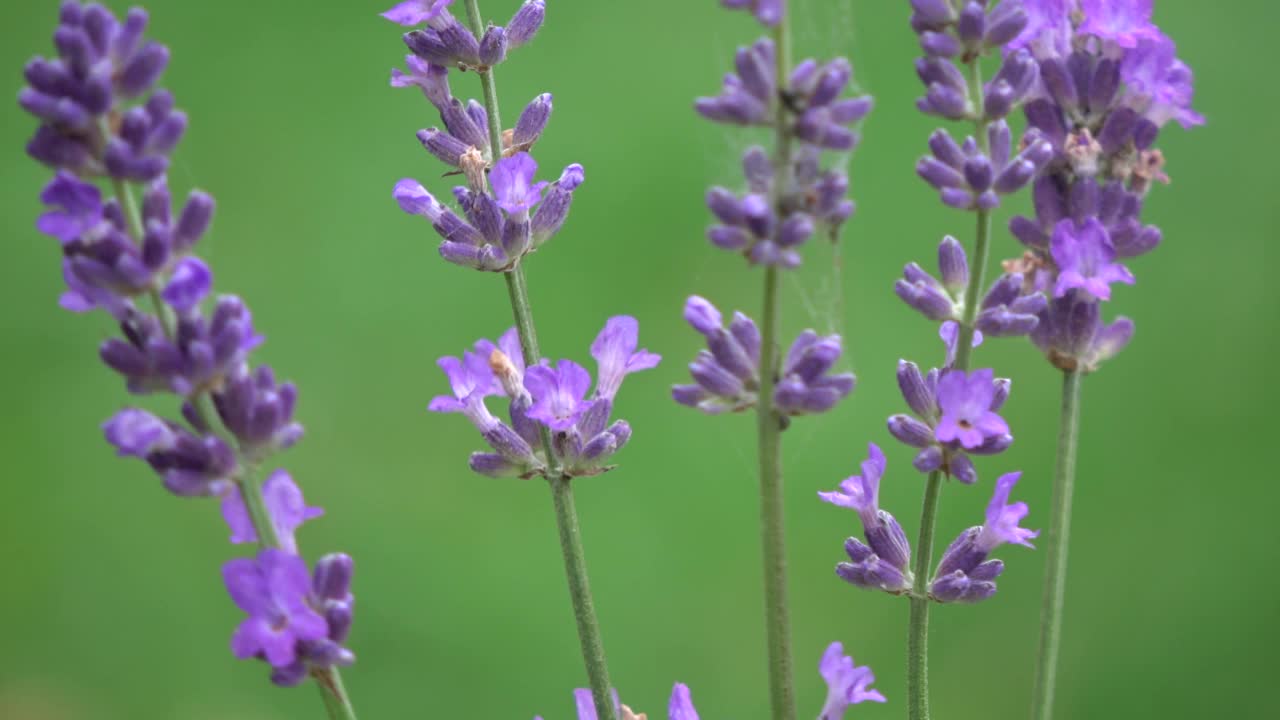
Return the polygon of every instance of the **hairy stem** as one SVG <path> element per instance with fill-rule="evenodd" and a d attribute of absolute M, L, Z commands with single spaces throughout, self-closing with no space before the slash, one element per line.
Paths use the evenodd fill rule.
<path fill-rule="evenodd" d="M 584 551 L 570 480 L 556 466 L 551 437 L 547 428 L 539 425 L 540 437 L 548 465 L 548 480 L 552 492 L 563 560 L 585 667 L 599 720 L 617 720 L 600 630 L 590 589 Z M 504 273 L 509 297 L 526 366 L 531 367 L 541 359 L 528 293 L 526 278 L 521 264 L 517 263 L 513 269 Z M 493 68 L 487 68 L 479 72 L 485 109 L 488 117 L 492 162 L 496 163 L 502 156 L 502 126 Z M 468 23 L 477 40 L 483 36 L 484 28 L 478 0 L 466 0 L 465 5 Z"/>
<path fill-rule="evenodd" d="M 935 471 L 929 475 L 923 499 L 919 533 L 915 549 L 916 553 L 908 635 L 908 720 L 929 720 L 928 682 L 928 626 L 930 609 L 927 586 L 932 558 L 938 500 L 941 484 L 941 473 Z M 985 284 L 986 268 L 989 258 L 992 218 L 989 210 L 977 209 L 974 249 L 971 257 L 969 282 L 965 289 L 963 312 L 958 325 L 954 370 L 967 371 L 970 365 L 980 295 Z M 974 125 L 975 138 L 982 152 L 988 153 L 987 120 L 982 111 L 983 81 L 979 57 L 968 60 L 969 95 L 977 113 Z"/>
<path fill-rule="evenodd" d="M 757 417 L 762 553 L 770 699 L 773 720 L 793 720 L 796 716 L 792 660 L 792 645 L 787 592 L 787 568 L 785 538 L 785 511 L 781 451 L 783 420 L 772 405 L 777 372 L 779 296 L 777 267 L 767 266 L 764 271 L 761 325 L 760 386 L 757 403 Z M 792 183 L 791 120 L 786 103 L 778 97 L 775 123 L 774 204 L 779 217 L 785 216 Z M 785 14 L 773 31 L 776 62 L 775 73 L 780 88 L 784 86 L 791 72 L 789 18 Z"/>
<path fill-rule="evenodd" d="M 1063 612 L 1073 491 L 1078 444 L 1081 387 L 1083 374 L 1078 370 L 1064 372 L 1060 424 L 1052 498 L 1051 519 L 1049 528 L 1044 592 L 1042 602 L 1040 639 L 1032 715 L 1033 720 L 1051 720 L 1052 716 Z"/>
<path fill-rule="evenodd" d="M 917 542 L 913 568 L 914 577 L 910 602 L 908 646 L 908 718 L 929 718 L 927 657 L 928 621 L 929 610 L 928 579 L 931 567 L 936 515 L 942 479 L 940 471 L 934 471 L 928 475 L 921 513 L 920 533 Z"/>
<path fill-rule="evenodd" d="M 262 548 L 280 548 L 280 542 L 266 506 L 254 461 L 246 458 L 230 435 L 214 421 L 218 417 L 212 406 L 212 401 L 207 390 L 198 390 L 187 398 L 199 423 L 234 448 L 241 468 L 235 480 Z M 330 720 L 356 720 L 356 715 L 337 668 L 312 670 L 312 676 L 316 680 Z M 135 242 L 141 243 L 143 229 L 138 205 L 129 185 L 119 178 L 113 178 L 113 189 L 125 216 L 128 229 Z M 153 287 L 149 295 L 166 337 L 171 339 L 176 336 L 176 321 L 172 313 L 160 296 L 158 288 Z"/>
<path fill-rule="evenodd" d="M 570 479 L 562 474 L 558 468 L 549 467 L 548 478 L 552 492 L 564 565 L 583 657 L 594 702 L 599 720 L 615 720 L 616 716 L 602 639 L 590 589 L 584 552 Z M 518 265 L 505 274 L 512 307 L 526 365 L 530 367 L 539 361 L 538 345 L 522 266 Z M 549 433 L 545 427 L 540 427 L 542 441 L 549 466 L 555 462 Z"/>

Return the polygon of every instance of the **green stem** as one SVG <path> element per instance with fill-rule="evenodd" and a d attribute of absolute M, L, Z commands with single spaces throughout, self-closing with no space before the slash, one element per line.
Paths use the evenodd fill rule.
<path fill-rule="evenodd" d="M 1044 591 L 1042 602 L 1040 642 L 1033 705 L 1033 720 L 1051 720 L 1052 716 L 1064 601 L 1071 513 L 1078 443 L 1081 387 L 1084 374 L 1079 370 L 1064 372 L 1056 466 L 1052 496 L 1051 517 L 1047 540 L 1047 555 Z"/>
<path fill-rule="evenodd" d="M 756 409 L 758 445 L 762 554 L 770 698 L 773 720 L 794 720 L 796 716 L 792 660 L 792 643 L 787 592 L 787 573 L 785 539 L 785 510 L 781 453 L 781 433 L 785 424 L 772 405 L 777 372 L 779 315 L 778 273 L 776 267 L 768 266 L 764 270 L 761 324 L 760 383 Z M 792 182 L 792 156 L 791 119 L 785 102 L 779 96 L 776 101 L 774 169 L 776 174 L 773 201 L 779 217 L 787 215 Z M 773 30 L 776 63 L 775 74 L 781 88 L 791 73 L 791 40 L 786 12 Z"/>
<path fill-rule="evenodd" d="M 778 297 L 776 268 L 768 266 L 765 270 L 763 315 L 761 324 L 760 387 L 757 403 L 759 471 L 761 506 L 761 531 L 771 707 L 773 720 L 793 720 L 796 716 L 793 681 L 791 638 L 787 594 L 787 576 L 785 542 L 783 480 L 781 464 L 781 441 L 782 421 L 773 408 L 773 399 L 777 338 Z"/>
<path fill-rule="evenodd" d="M 617 720 L 602 639 L 590 589 L 583 545 L 569 477 L 563 475 L 559 468 L 548 467 L 548 479 L 552 492 L 564 565 L 585 667 L 599 720 Z M 540 361 L 540 356 L 523 267 L 518 265 L 505 274 L 512 308 L 526 365 L 530 367 Z M 541 437 L 549 467 L 555 461 L 549 433 L 545 427 L 540 427 Z"/>
<path fill-rule="evenodd" d="M 917 541 L 908 635 L 908 720 L 929 720 L 928 684 L 928 625 L 930 612 L 927 585 L 932 558 L 937 509 L 941 483 L 941 473 L 936 471 L 929 475 L 923 499 L 919 535 Z M 990 211 L 979 208 L 976 212 L 975 242 L 969 265 L 970 277 L 965 289 L 962 316 L 958 324 L 954 369 L 964 371 L 969 368 L 980 294 L 984 286 L 989 254 L 992 220 Z M 983 152 L 988 154 L 987 120 L 982 111 L 983 82 L 979 56 L 968 60 L 969 95 L 977 113 L 974 124 L 975 139 Z"/>
<path fill-rule="evenodd" d="M 540 437 L 548 466 L 547 476 L 552 492 L 563 560 L 585 667 L 599 720 L 617 720 L 602 639 L 591 593 L 580 529 L 570 481 L 555 464 L 555 455 L 549 430 L 540 424 Z M 531 367 L 541 359 L 523 267 L 518 262 L 514 268 L 504 273 L 509 297 L 526 366 Z M 478 72 L 482 86 L 484 106 L 488 117 L 491 148 L 491 161 L 495 163 L 502 157 L 502 129 L 499 104 L 493 69 L 487 68 Z M 483 35 L 484 27 L 477 0 L 466 0 L 466 12 L 469 25 L 478 40 Z"/>
<path fill-rule="evenodd" d="M 910 605 L 908 648 L 909 661 L 907 679 L 908 689 L 908 718 L 929 718 L 927 653 L 929 598 L 927 584 L 932 561 L 936 513 L 941 484 L 941 471 L 933 471 L 928 477 L 922 506 L 920 532 L 917 542 L 913 570 L 914 575 Z"/>
<path fill-rule="evenodd" d="M 217 417 L 208 390 L 198 389 L 187 398 L 200 425 L 221 438 L 235 449 L 241 470 L 235 480 L 259 540 L 259 546 L 267 548 L 280 548 L 280 542 L 263 497 L 259 479 L 256 474 L 256 463 L 246 457 L 228 433 L 213 422 Z M 312 675 L 319 687 L 330 720 L 356 720 L 356 715 L 336 667 L 313 671 Z M 140 243 L 142 236 L 142 223 L 138 205 L 128 184 L 120 178 L 113 178 L 113 189 L 124 213 L 129 232 L 134 241 Z M 160 296 L 158 288 L 153 286 L 149 295 L 166 337 L 171 339 L 176 336 L 176 320 Z"/>

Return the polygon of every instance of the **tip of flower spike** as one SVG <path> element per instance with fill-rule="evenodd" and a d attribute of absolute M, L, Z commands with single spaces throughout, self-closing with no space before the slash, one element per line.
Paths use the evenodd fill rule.
<path fill-rule="evenodd" d="M 570 191 L 574 190 L 584 182 L 585 178 L 584 168 L 581 164 L 574 163 L 565 168 L 558 182 L 562 189 Z"/>

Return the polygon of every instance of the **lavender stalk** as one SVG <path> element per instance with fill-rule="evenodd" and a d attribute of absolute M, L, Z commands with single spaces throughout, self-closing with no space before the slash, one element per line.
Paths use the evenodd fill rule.
<path fill-rule="evenodd" d="M 1135 277 L 1120 260 L 1146 254 L 1163 240 L 1160 228 L 1141 223 L 1142 200 L 1156 182 L 1167 182 L 1163 154 L 1154 146 L 1162 127 L 1174 119 L 1186 129 L 1203 124 L 1205 119 L 1192 109 L 1193 81 L 1191 69 L 1177 57 L 1175 43 L 1152 23 L 1152 0 L 1026 0 L 1029 23 L 1010 46 L 1030 49 L 1038 63 L 1041 84 L 1024 110 L 1031 131 L 1053 143 L 1053 159 L 1034 187 L 1035 218 L 1015 217 L 1008 229 L 1028 248 L 1022 257 L 1005 263 L 1027 274 L 1027 289 L 1048 299 L 1030 338 L 1064 375 L 1060 429 L 1033 711 L 1035 720 L 1051 720 L 1062 623 L 1082 379 L 1122 350 L 1131 339 L 1135 324 L 1123 316 L 1105 325 L 1101 305 L 1111 300 L 1113 283 L 1135 284 Z"/>
<path fill-rule="evenodd" d="M 571 165 L 544 196 L 548 183 L 533 183 L 537 165 L 528 153 L 546 125 L 551 109 L 550 93 L 531 101 L 511 130 L 503 131 L 493 68 L 505 59 L 507 51 L 531 40 L 544 20 L 543 0 L 527 0 L 505 27 L 484 25 L 477 0 L 465 0 L 469 30 L 447 12 L 452 0 L 408 0 L 383 15 L 405 26 L 427 25 L 405 35 L 410 73 L 393 72 L 392 86 L 417 85 L 440 112 L 445 128 L 422 130 L 418 136 L 430 153 L 462 171 L 468 186 L 454 189 L 466 220 L 441 205 L 419 184 L 407 179 L 398 184 L 394 195 L 406 212 L 427 216 L 443 239 L 441 255 L 452 263 L 504 274 L 516 326 L 496 343 L 477 342 L 476 352 L 441 360 L 455 394 L 434 399 L 431 410 L 463 413 L 476 425 L 495 453 L 473 453 L 471 469 L 489 476 L 545 477 L 550 484 L 568 585 L 589 683 L 593 717 L 614 720 L 617 714 L 589 583 L 571 480 L 608 471 L 607 461 L 630 439 L 630 426 L 622 420 L 607 424 L 623 375 L 656 365 L 659 357 L 636 349 L 638 328 L 632 317 L 612 317 L 591 349 L 600 366 L 594 399 L 583 399 L 591 378 L 581 367 L 566 359 L 550 366 L 540 354 L 522 259 L 556 233 L 566 218 L 574 189 L 584 180 L 581 166 Z M 446 76 L 451 66 L 479 74 L 484 102 L 463 104 L 451 96 Z M 489 414 L 483 399 L 491 394 L 505 394 L 510 400 L 510 425 Z"/>
<path fill-rule="evenodd" d="M 187 121 L 167 90 L 153 90 L 169 59 L 165 46 L 142 39 L 149 17 L 136 7 L 121 22 L 101 4 L 62 3 L 54 39 L 59 57 L 33 59 L 24 70 L 28 84 L 19 95 L 19 103 L 42 122 L 27 148 L 29 155 L 59 172 L 40 197 L 48 207 L 36 227 L 61 241 L 66 289 L 60 304 L 75 313 L 103 309 L 117 321 L 124 337 L 108 339 L 99 350 L 103 362 L 123 377 L 132 394 L 169 393 L 181 399 L 182 424 L 134 407 L 121 410 L 103 425 L 104 434 L 120 455 L 145 460 L 161 477 L 165 488 L 179 497 L 218 497 L 234 543 L 257 543 L 257 557 L 231 560 L 221 569 L 231 598 L 248 616 L 231 637 L 231 649 L 239 659 L 260 658 L 272 666 L 271 682 L 287 687 L 313 676 L 332 720 L 355 720 L 336 666 L 354 663 L 354 656 L 344 645 L 352 621 L 351 559 L 342 553 L 324 556 L 311 571 L 299 555 L 294 531 L 323 510 L 306 506 L 300 489 L 283 469 L 261 479 L 261 468 L 270 457 L 301 439 L 302 427 L 292 419 L 298 391 L 291 383 L 277 383 L 269 366 L 250 367 L 250 352 L 261 343 L 244 302 L 232 296 L 219 296 L 206 316 L 213 278 L 210 268 L 192 251 L 211 223 L 215 203 L 209 195 L 195 190 L 175 217 L 166 176 L 170 154 L 185 132 Z M 104 203 L 93 178 L 107 178 L 117 197 Z M 129 183 L 146 184 L 143 204 L 137 204 Z M 152 304 L 152 315 L 139 305 Z"/>

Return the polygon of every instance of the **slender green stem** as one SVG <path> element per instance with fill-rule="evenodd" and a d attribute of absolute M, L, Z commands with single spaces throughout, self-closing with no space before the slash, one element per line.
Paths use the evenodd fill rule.
<path fill-rule="evenodd" d="M 910 602 L 908 649 L 909 662 L 907 679 L 908 687 L 908 718 L 929 718 L 927 657 L 928 620 L 930 602 L 927 585 L 931 567 L 935 526 L 935 519 L 942 480 L 941 471 L 934 471 L 928 475 L 921 513 L 921 530 L 917 542 L 913 568 L 914 577 Z"/>
<path fill-rule="evenodd" d="M 212 421 L 217 417 L 209 393 L 204 389 L 198 389 L 187 398 L 193 409 L 196 419 L 203 428 L 217 435 L 235 449 L 241 470 L 235 479 L 261 547 L 280 548 L 280 541 L 265 504 L 255 460 L 247 458 L 227 432 Z M 330 720 L 356 720 L 356 715 L 337 667 L 314 670 L 312 674 L 319 688 Z M 142 242 L 142 223 L 138 205 L 129 185 L 119 178 L 113 178 L 113 189 L 124 213 L 131 237 L 137 242 Z M 166 337 L 176 337 L 176 320 L 160 296 L 158 288 L 152 287 L 149 295 Z"/>
<path fill-rule="evenodd" d="M 547 428 L 540 426 L 540 437 L 548 465 L 547 475 L 553 496 L 557 525 L 570 595 L 586 671 L 599 720 L 617 720 L 602 639 L 590 589 L 584 551 L 570 480 L 556 465 L 551 436 Z M 541 359 L 523 266 L 517 262 L 514 268 L 504 273 L 509 297 L 526 366 L 532 366 Z M 478 72 L 482 87 L 484 106 L 488 117 L 492 163 L 502 158 L 502 129 L 495 77 L 491 67 Z M 469 25 L 477 38 L 483 37 L 484 25 L 477 0 L 466 0 L 465 6 Z"/>
<path fill-rule="evenodd" d="M 929 475 L 923 499 L 919 535 L 917 541 L 908 636 L 908 720 L 929 720 L 928 682 L 928 625 L 930 612 L 927 585 L 932 558 L 938 500 L 941 484 L 941 472 L 934 472 Z M 965 291 L 962 316 L 959 322 L 955 360 L 952 367 L 962 371 L 969 369 L 980 294 L 984 286 L 989 254 L 992 220 L 990 211 L 980 208 L 976 213 L 976 223 L 974 249 L 969 261 L 970 275 Z M 980 56 L 968 60 L 969 95 L 977 113 L 974 125 L 975 138 L 983 153 L 989 152 L 987 129 L 988 123 L 981 109 L 983 86 Z"/>
<path fill-rule="evenodd" d="M 796 716 L 793 681 L 792 654 L 787 587 L 783 479 L 781 463 L 781 442 L 782 422 L 773 407 L 777 352 L 778 287 L 776 267 L 767 267 L 765 271 L 763 312 L 761 325 L 762 341 L 760 360 L 760 388 L 757 403 L 759 471 L 761 506 L 761 531 L 771 707 L 773 720 L 793 720 Z"/>
<path fill-rule="evenodd" d="M 1041 618 L 1041 631 L 1033 705 L 1033 720 L 1051 720 L 1052 716 L 1063 613 L 1072 504 L 1078 443 L 1081 387 L 1084 374 L 1079 370 L 1064 371 L 1060 422 L 1050 524 L 1047 540 L 1047 559 Z"/>
<path fill-rule="evenodd" d="M 571 479 L 563 475 L 559 468 L 549 467 L 548 479 L 552 492 L 561 547 L 572 604 L 585 666 L 599 720 L 617 720 L 602 639 L 590 589 L 583 545 L 571 487 Z M 505 273 L 512 308 L 526 365 L 531 366 L 541 360 L 522 265 Z M 548 431 L 543 426 L 541 436 L 548 463 L 553 463 L 555 458 Z"/>
<path fill-rule="evenodd" d="M 780 436 L 785 425 L 773 406 L 773 394 L 776 381 L 778 355 L 779 309 L 778 276 L 776 267 L 768 266 L 764 270 L 761 324 L 760 383 L 756 409 L 757 423 L 765 617 L 772 720 L 794 720 L 796 716 L 792 660 L 792 644 L 788 602 L 785 536 L 785 510 Z M 780 96 L 776 101 L 774 170 L 775 174 L 773 201 L 779 217 L 787 215 L 792 190 L 792 147 L 790 111 Z M 785 13 L 772 32 L 775 48 L 775 74 L 781 87 L 791 73 L 791 41 L 788 17 Z"/>

